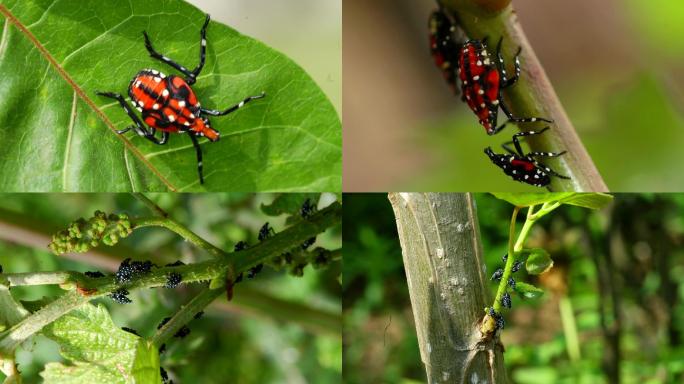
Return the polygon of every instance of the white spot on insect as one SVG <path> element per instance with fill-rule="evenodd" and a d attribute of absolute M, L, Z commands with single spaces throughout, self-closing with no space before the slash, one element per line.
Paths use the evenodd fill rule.
<path fill-rule="evenodd" d="M 485 108 L 485 103 L 481 103 L 480 106 L 481 108 Z"/>
<path fill-rule="evenodd" d="M 196 105 L 198 107 L 200 107 L 200 102 L 197 102 Z"/>
<path fill-rule="evenodd" d="M 483 64 L 481 60 L 478 60 L 476 63 L 477 66 L 482 66 L 482 64 Z"/>
<path fill-rule="evenodd" d="M 537 179 L 539 179 L 539 174 L 535 174 L 534 178 L 535 177 Z"/>
<path fill-rule="evenodd" d="M 201 41 L 201 45 L 205 47 L 206 45 L 206 39 L 202 39 Z"/>
<path fill-rule="evenodd" d="M 239 108 L 243 107 L 245 103 L 243 102 L 245 101 L 241 101 L 238 105 L 238 109 Z"/>
<path fill-rule="evenodd" d="M 158 83 L 161 82 L 161 78 L 159 77 L 154 77 L 154 81 Z"/>
<path fill-rule="evenodd" d="M 516 174 L 517 172 L 518 171 L 514 170 L 513 169 L 512 174 Z"/>
<path fill-rule="evenodd" d="M 478 81 L 480 78 L 480 76 L 478 75 L 474 76 L 473 79 L 474 81 Z"/>
<path fill-rule="evenodd" d="M 185 72 L 187 69 L 185 67 L 181 66 L 180 68 L 181 72 Z"/>
<path fill-rule="evenodd" d="M 484 94 L 484 90 L 483 89 L 479 89 L 481 90 L 478 90 L 478 94 L 483 95 Z"/>
<path fill-rule="evenodd" d="M 136 107 L 136 109 L 140 112 L 142 112 L 142 108 L 140 107 Z"/>
<path fill-rule="evenodd" d="M 471 99 L 470 95 L 466 95 L 466 99 L 469 100 Z"/>
<path fill-rule="evenodd" d="M 525 180 L 526 178 L 526 181 L 529 177 L 530 176 L 526 174 L 524 177 Z"/>
<path fill-rule="evenodd" d="M 160 104 L 155 103 L 152 107 L 153 110 L 158 110 L 160 106 L 158 105 Z"/>
<path fill-rule="evenodd" d="M 493 105 L 499 105 L 499 101 L 500 100 L 496 99 L 491 102 Z"/>
<path fill-rule="evenodd" d="M 156 75 L 160 73 L 156 70 L 152 70 L 152 72 L 151 70 L 152 74 Z"/>
<path fill-rule="evenodd" d="M 535 122 L 537 119 L 533 117 L 533 118 L 530 119 L 531 122 Z"/>
<path fill-rule="evenodd" d="M 169 95 L 169 91 L 166 89 L 165 88 L 162 92 L 162 96 L 164 97 L 168 97 Z"/>
<path fill-rule="evenodd" d="M 195 115 L 192 113 L 191 112 L 189 116 L 191 119 L 195 119 Z"/>
<path fill-rule="evenodd" d="M 183 100 L 182 100 L 178 102 L 179 107 L 183 108 L 184 107 L 186 106 L 186 102 Z"/>
<path fill-rule="evenodd" d="M 141 81 L 139 79 L 138 81 L 136 81 L 135 85 L 138 89 L 141 85 Z"/>
<path fill-rule="evenodd" d="M 467 85 L 468 83 L 467 79 L 466 81 L 465 79 L 463 82 L 463 85 Z"/>
<path fill-rule="evenodd" d="M 143 101 L 138 101 L 138 103 L 141 107 L 145 107 L 143 106 L 145 105 Z"/>
<path fill-rule="evenodd" d="M 186 126 L 190 126 L 190 124 L 187 120 L 184 124 Z"/>
<path fill-rule="evenodd" d="M 167 116 L 170 122 L 174 122 L 175 120 L 175 116 L 171 114 L 167 115 Z"/>
<path fill-rule="evenodd" d="M 484 64 L 486 65 L 490 65 L 490 61 L 488 58 L 484 60 Z"/>

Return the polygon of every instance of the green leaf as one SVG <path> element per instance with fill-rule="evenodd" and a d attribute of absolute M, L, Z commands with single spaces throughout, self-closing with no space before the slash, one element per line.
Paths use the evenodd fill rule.
<path fill-rule="evenodd" d="M 64 358 L 71 360 L 73 364 L 67 365 L 60 363 L 49 363 L 41 374 L 47 383 L 109 383 L 113 384 L 124 383 L 130 378 L 139 337 L 119 329 L 112 321 L 106 309 L 101 305 L 97 306 L 86 304 L 68 313 L 46 327 L 43 331 L 45 335 L 59 344 L 61 353 Z"/>
<path fill-rule="evenodd" d="M 266 215 L 273 216 L 278 216 L 282 214 L 287 214 L 298 215 L 303 203 L 308 199 L 312 205 L 316 206 L 320 198 L 320 193 L 311 193 L 295 194 L 287 193 L 285 194 L 280 194 L 270 205 L 262 204 L 261 209 Z"/>
<path fill-rule="evenodd" d="M 132 373 L 136 383 L 161 383 L 160 366 L 158 348 L 152 343 L 144 339 L 140 339 L 137 346 L 135 359 L 133 365 Z"/>
<path fill-rule="evenodd" d="M 588 193 L 566 192 L 555 192 L 553 193 L 492 193 L 497 198 L 506 201 L 518 207 L 525 207 L 547 203 L 559 202 L 559 203 L 578 206 L 593 209 L 600 209 L 613 200 L 613 196 L 605 193 Z"/>
<path fill-rule="evenodd" d="M 560 202 L 564 204 L 573 205 L 586 208 L 593 209 L 598 209 L 602 208 L 608 204 L 613 201 L 613 196 L 608 194 L 602 193 L 574 193 L 570 196 L 568 196 L 558 200 Z"/>
<path fill-rule="evenodd" d="M 221 109 L 234 105 L 246 97 L 265 91 L 268 95 L 227 116 L 211 118 L 212 126 L 222 133 L 221 140 L 213 143 L 200 139 L 204 155 L 205 185 L 199 186 L 195 151 L 187 135 L 172 134 L 167 145 L 158 146 L 131 132 L 121 135 L 114 132 L 130 125 L 132 121 L 115 101 L 94 94 L 98 90 L 126 94 L 129 81 L 143 68 L 155 68 L 166 73 L 179 73 L 149 56 L 143 44 L 142 30 L 147 31 L 156 49 L 184 65 L 193 68 L 198 63 L 199 31 L 205 16 L 203 12 L 180 0 L 119 2 L 92 0 L 75 1 L 3 0 L 0 10 L 0 104 L 0 140 L 4 144 L 0 156 L 0 191 L 188 191 L 216 190 L 225 191 L 320 191 L 341 189 L 341 125 L 334 108 L 309 76 L 290 59 L 266 46 L 222 24 L 211 22 L 208 28 L 207 62 L 194 88 L 203 107 Z"/>
<path fill-rule="evenodd" d="M 541 248 L 532 248 L 529 252 L 526 263 L 526 269 L 529 274 L 536 275 L 543 273 L 549 270 L 553 265 L 553 261 L 550 257 L 549 253 L 545 250 Z"/>
<path fill-rule="evenodd" d="M 569 197 L 575 193 L 573 192 L 559 192 L 555 193 L 492 193 L 497 198 L 508 202 L 515 206 L 524 207 L 557 201 L 564 198 Z"/>
<path fill-rule="evenodd" d="M 522 282 L 516 282 L 515 291 L 519 294 L 525 298 L 534 299 L 532 298 L 537 298 L 543 295 L 544 291 L 541 289 L 529 284 Z"/>

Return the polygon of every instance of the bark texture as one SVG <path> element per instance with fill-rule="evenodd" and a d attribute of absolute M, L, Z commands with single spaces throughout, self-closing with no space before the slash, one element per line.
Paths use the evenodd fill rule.
<path fill-rule="evenodd" d="M 485 339 L 479 330 L 479 323 L 485 314 L 483 309 L 492 302 L 487 289 L 487 281 L 473 197 L 469 194 L 407 193 L 391 193 L 389 197 L 395 213 L 422 361 L 425 367 L 429 383 L 506 383 L 503 361 L 503 351 L 498 339 Z"/>

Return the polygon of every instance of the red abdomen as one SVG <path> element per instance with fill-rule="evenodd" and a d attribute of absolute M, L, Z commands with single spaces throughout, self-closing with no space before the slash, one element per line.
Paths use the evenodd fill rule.
<path fill-rule="evenodd" d="M 172 75 L 167 76 L 155 70 L 146 69 L 139 72 L 131 82 L 129 88 L 129 95 L 134 105 L 142 114 L 143 119 L 150 127 L 168 132 L 193 131 L 206 134 L 207 128 L 204 121 L 199 116 L 200 106 L 192 89 L 182 78 Z"/>

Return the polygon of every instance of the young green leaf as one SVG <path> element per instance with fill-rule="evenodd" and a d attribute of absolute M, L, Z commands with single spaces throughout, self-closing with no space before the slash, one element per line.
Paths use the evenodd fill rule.
<path fill-rule="evenodd" d="M 159 354 L 158 349 L 153 343 L 144 339 L 140 339 L 137 345 L 135 359 L 133 365 L 132 373 L 136 383 L 161 383 Z"/>
<path fill-rule="evenodd" d="M 522 207 L 526 207 L 556 201 L 563 198 L 568 197 L 574 194 L 573 192 L 559 192 L 555 193 L 492 193 L 497 198 L 508 202 L 515 206 Z"/>
<path fill-rule="evenodd" d="M 515 289 L 516 292 L 525 298 L 538 298 L 545 292 L 541 289 L 529 284 L 522 282 L 517 282 Z"/>
<path fill-rule="evenodd" d="M 531 248 L 526 263 L 526 269 L 529 274 L 536 275 L 543 273 L 550 269 L 553 265 L 553 261 L 550 257 L 549 253 L 545 250 L 541 248 Z"/>
<path fill-rule="evenodd" d="M 162 62 L 152 59 L 145 48 L 142 32 L 147 31 L 155 48 L 185 66 L 193 69 L 198 63 L 200 41 L 199 32 L 205 18 L 205 13 L 180 0 L 140 0 L 131 2 L 91 0 L 71 1 L 3 0 L 0 9 L 0 110 L 13 112 L 0 114 L 0 170 L 0 191 L 196 191 L 209 190 L 232 191 L 288 190 L 326 191 L 341 189 L 341 123 L 333 106 L 312 79 L 293 61 L 263 44 L 215 21 L 208 25 L 206 64 L 193 88 L 204 108 L 224 109 L 250 96 L 266 92 L 266 96 L 227 116 L 211 118 L 212 126 L 221 132 L 221 140 L 213 143 L 199 138 L 203 150 L 205 185 L 199 184 L 195 151 L 187 135 L 172 134 L 165 146 L 156 145 L 132 132 L 121 135 L 114 133 L 131 125 L 131 120 L 116 101 L 95 95 L 95 91 L 110 91 L 126 95 L 129 82 L 140 69 L 152 68 L 171 74 L 180 74 Z"/>
<path fill-rule="evenodd" d="M 605 206 L 613 200 L 613 196 L 608 194 L 602 193 L 574 193 L 571 195 L 557 200 L 561 203 L 565 204 L 578 206 L 591 209 L 599 209 Z"/>
<path fill-rule="evenodd" d="M 49 363 L 41 374 L 47 383 L 74 383 L 73 378 L 78 377 L 78 383 L 90 383 L 101 382 L 122 384 L 127 382 L 126 378 L 130 378 L 139 337 L 122 330 L 115 325 L 105 307 L 100 305 L 85 304 L 63 316 L 46 327 L 43 332 L 47 337 L 59 343 L 62 356 L 71 361 L 71 364 L 57 363 Z"/>

